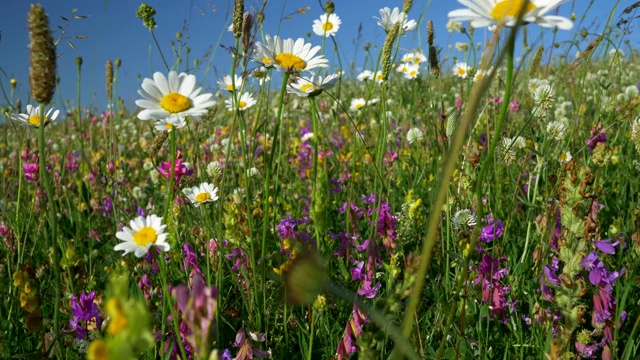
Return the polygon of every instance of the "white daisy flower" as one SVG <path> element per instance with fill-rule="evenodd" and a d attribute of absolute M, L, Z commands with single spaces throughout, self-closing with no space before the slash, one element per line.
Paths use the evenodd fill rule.
<path fill-rule="evenodd" d="M 314 20 L 312 28 L 315 34 L 319 36 L 324 36 L 326 37 L 335 35 L 339 29 L 341 22 L 340 18 L 334 13 L 327 15 L 326 13 L 321 15 L 319 19 Z"/>
<path fill-rule="evenodd" d="M 376 82 L 376 83 L 380 84 L 384 82 L 382 71 L 378 71 L 374 74 L 374 78 Z"/>
<path fill-rule="evenodd" d="M 222 79 L 218 80 L 217 84 L 221 88 L 227 91 L 232 92 L 234 91 L 234 83 L 235 85 L 235 90 L 236 90 L 240 89 L 243 83 L 243 79 L 241 76 L 235 75 L 234 76 L 233 82 L 232 84 L 232 79 L 230 75 L 225 75 Z"/>
<path fill-rule="evenodd" d="M 360 110 L 364 107 L 368 105 L 372 105 L 377 103 L 378 101 L 379 103 L 379 99 L 372 99 L 367 102 L 365 99 L 361 98 L 356 98 L 351 100 L 350 109 L 351 110 L 353 111 Z"/>
<path fill-rule="evenodd" d="M 407 73 L 410 65 L 410 63 L 403 62 L 397 66 L 395 70 L 400 73 L 405 74 Z M 404 57 L 403 58 L 404 60 Z"/>
<path fill-rule="evenodd" d="M 409 79 L 414 79 L 418 76 L 419 72 L 419 64 L 410 64 L 408 67 L 407 71 L 404 74 L 404 78 Z"/>
<path fill-rule="evenodd" d="M 358 80 L 361 81 L 365 81 L 372 80 L 374 79 L 374 75 L 372 71 L 368 70 L 364 70 L 364 71 L 360 73 L 357 77 Z"/>
<path fill-rule="evenodd" d="M 301 97 L 313 97 L 319 95 L 323 91 L 325 91 L 334 87 L 338 80 L 338 75 L 333 74 L 324 78 L 318 75 L 314 75 L 310 77 L 299 77 L 296 82 L 288 85 L 287 89 L 288 93 L 291 93 Z"/>
<path fill-rule="evenodd" d="M 39 127 L 40 122 L 42 113 L 39 111 L 39 107 L 35 107 L 30 104 L 26 104 L 26 113 L 14 114 L 11 115 L 11 119 L 15 121 L 19 121 L 20 124 L 26 126 Z M 44 124 L 45 126 L 52 122 L 56 120 L 59 115 L 60 111 L 51 108 L 45 113 L 44 120 Z"/>
<path fill-rule="evenodd" d="M 422 131 L 418 128 L 413 128 L 407 131 L 406 137 L 407 141 L 411 144 L 423 140 L 424 136 Z"/>
<path fill-rule="evenodd" d="M 250 93 L 244 92 L 238 99 L 235 105 L 236 105 L 239 111 L 243 111 L 251 107 L 256 104 L 257 101 L 256 101 Z M 232 99 L 226 99 L 225 102 L 227 109 L 231 111 L 235 110 L 234 104 Z"/>
<path fill-rule="evenodd" d="M 413 20 L 407 20 L 405 13 L 401 11 L 397 6 L 392 11 L 388 6 L 379 10 L 380 18 L 375 18 L 379 20 L 377 24 L 385 29 L 386 33 L 390 31 L 396 23 L 401 23 L 400 33 L 402 34 L 413 30 L 417 27 L 417 23 Z"/>
<path fill-rule="evenodd" d="M 572 157 L 570 151 L 564 151 L 566 152 L 561 152 L 559 156 L 559 159 L 561 163 L 567 163 L 571 161 Z"/>
<path fill-rule="evenodd" d="M 170 132 L 174 129 L 178 129 L 184 127 L 186 124 L 186 119 L 175 116 L 166 118 L 157 121 L 154 126 L 156 130 Z"/>
<path fill-rule="evenodd" d="M 205 182 L 197 186 L 190 188 L 186 188 L 182 190 L 183 193 L 194 206 L 195 207 L 199 207 L 202 203 L 213 202 L 218 199 L 218 188 L 212 184 Z"/>
<path fill-rule="evenodd" d="M 486 75 L 487 73 L 487 71 L 481 70 L 477 70 L 474 75 L 473 80 L 475 82 L 482 80 Z"/>
<path fill-rule="evenodd" d="M 265 42 L 263 43 L 258 42 L 256 45 L 256 54 L 253 58 L 253 60 L 261 64 L 264 68 L 268 69 L 274 67 L 271 54 L 275 51 L 275 43 L 276 39 L 273 38 L 269 35 L 265 35 Z"/>
<path fill-rule="evenodd" d="M 413 55 L 412 60 L 413 63 L 415 64 L 419 64 L 427 61 L 427 57 L 419 50 L 415 50 L 412 54 Z"/>
<path fill-rule="evenodd" d="M 155 215 L 140 216 L 130 222 L 130 227 L 124 226 L 122 230 L 116 233 L 116 237 L 122 241 L 114 247 L 115 251 L 125 250 L 123 256 L 129 253 L 133 252 L 136 257 L 142 257 L 146 255 L 151 246 L 156 246 L 165 252 L 170 250 L 170 246 L 166 241 L 167 235 L 164 231 L 167 225 L 162 225 L 162 218 Z"/>
<path fill-rule="evenodd" d="M 267 39 L 267 44 L 257 42 L 258 51 L 257 60 L 265 65 L 270 64 L 280 71 L 287 72 L 309 71 L 318 67 L 328 67 L 328 60 L 322 55 L 314 56 L 322 48 L 318 46 L 313 47 L 305 42 L 303 38 L 299 38 L 295 41 L 291 38 L 283 40 L 276 35 L 270 43 Z"/>
<path fill-rule="evenodd" d="M 457 21 L 470 21 L 471 25 L 476 28 L 484 27 L 492 25 L 497 25 L 504 22 L 506 26 L 514 26 L 521 10 L 524 12 L 522 19 L 525 23 L 535 23 L 543 27 L 557 27 L 563 30 L 570 30 L 573 26 L 573 22 L 565 17 L 550 15 L 546 15 L 567 0 L 530 0 L 525 8 L 523 9 L 526 0 L 458 0 L 458 2 L 467 7 L 466 9 L 459 9 L 449 12 L 448 17 Z"/>
<path fill-rule="evenodd" d="M 467 78 L 469 70 L 469 66 L 466 63 L 458 62 L 454 65 L 453 70 L 453 74 L 463 79 Z"/>
<path fill-rule="evenodd" d="M 313 139 L 314 137 L 314 133 L 310 132 L 309 132 L 305 134 L 301 137 L 301 142 L 304 143 L 309 141 Z"/>
<path fill-rule="evenodd" d="M 144 109 L 138 113 L 138 118 L 142 120 L 159 120 L 174 116 L 184 118 L 188 116 L 197 117 L 204 115 L 209 107 L 215 105 L 215 101 L 211 93 L 200 94 L 202 87 L 196 87 L 196 76 L 170 71 L 167 79 L 162 73 L 158 72 L 154 73 L 153 79 L 145 78 L 142 83 L 142 89 L 137 92 L 145 99 L 139 99 L 134 103 Z"/>

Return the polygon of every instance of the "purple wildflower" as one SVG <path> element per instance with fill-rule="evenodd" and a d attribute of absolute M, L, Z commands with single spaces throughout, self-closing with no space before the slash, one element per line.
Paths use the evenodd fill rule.
<path fill-rule="evenodd" d="M 598 143 L 606 143 L 607 138 L 605 133 L 606 129 L 603 124 L 600 122 L 594 126 L 590 131 L 590 138 L 586 142 L 586 144 L 589 148 L 589 153 L 592 154 L 594 149 Z"/>
<path fill-rule="evenodd" d="M 79 301 L 77 295 L 72 295 L 70 300 L 71 306 L 71 312 L 72 316 L 69 321 L 70 327 L 70 331 L 74 331 L 77 339 L 87 339 L 87 332 L 86 330 L 90 324 L 95 324 L 95 329 L 97 330 L 101 328 L 103 320 L 102 314 L 96 303 L 94 303 L 95 295 L 95 291 L 88 294 L 82 293 L 81 292 Z M 80 322 L 84 322 L 84 325 Z"/>
<path fill-rule="evenodd" d="M 38 179 L 38 175 L 39 167 L 37 163 L 23 163 L 23 171 L 25 175 L 25 178 L 29 181 L 37 181 Z"/>
<path fill-rule="evenodd" d="M 238 332 L 233 346 L 239 348 L 238 352 L 233 360 L 238 360 L 253 359 L 254 356 L 260 358 L 271 357 L 271 350 L 265 351 L 251 346 L 250 341 L 251 340 L 255 342 L 264 342 L 265 340 L 264 334 L 248 332 L 248 337 L 246 332 L 243 327 Z"/>
<path fill-rule="evenodd" d="M 491 215 L 487 215 L 487 221 L 488 225 L 483 228 L 479 237 L 477 241 L 486 242 L 490 242 L 497 238 L 502 236 L 504 230 L 504 226 L 502 222 L 498 218 L 497 222 Z"/>

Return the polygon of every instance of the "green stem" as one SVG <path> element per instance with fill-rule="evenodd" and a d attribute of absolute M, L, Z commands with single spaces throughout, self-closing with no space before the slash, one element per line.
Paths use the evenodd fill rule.
<path fill-rule="evenodd" d="M 57 237 L 57 226 L 55 200 L 55 194 L 51 186 L 49 175 L 46 170 L 45 153 L 46 155 L 45 129 L 45 112 L 44 114 L 45 105 L 39 104 L 40 123 L 38 129 L 39 167 L 40 183 L 44 186 L 48 202 L 48 206 L 46 206 L 44 200 L 41 204 L 42 207 L 48 207 L 49 212 L 48 216 L 50 231 L 46 231 L 49 241 L 49 247 L 52 253 L 52 266 L 54 270 L 55 291 L 54 310 L 53 320 L 54 334 L 55 341 L 59 340 L 60 327 L 58 315 L 60 306 L 61 292 L 59 263 Z"/>
<path fill-rule="evenodd" d="M 278 137 L 282 120 L 284 102 L 284 98 L 289 77 L 289 73 L 284 73 L 279 98 L 279 104 L 276 123 L 272 140 L 272 146 L 269 157 L 267 160 L 265 176 L 263 211 L 262 237 L 261 250 L 261 256 L 260 256 L 262 268 L 261 284 L 264 286 L 266 271 L 266 263 L 265 259 L 266 251 L 266 242 L 269 225 L 269 208 L 270 188 L 272 172 L 272 166 Z"/>
<path fill-rule="evenodd" d="M 164 56 L 160 46 L 158 42 L 154 32 L 150 28 L 150 32 L 157 48 L 160 54 L 162 60 L 164 64 L 167 69 L 167 71 L 170 71 L 170 68 Z"/>
<path fill-rule="evenodd" d="M 460 154 L 468 128 L 476 113 L 483 95 L 487 90 L 490 83 L 491 79 L 494 74 L 490 74 L 483 81 L 479 82 L 473 88 L 463 116 L 455 132 L 446 156 L 444 162 L 444 166 L 439 177 L 440 181 L 436 195 L 433 201 L 432 209 L 441 209 L 446 197 L 448 190 L 449 184 L 456 166 L 458 155 Z M 426 276 L 426 272 L 429 266 L 436 241 L 436 236 L 441 220 L 441 211 L 435 210 L 430 213 L 426 235 L 423 241 L 423 245 L 421 255 L 422 260 L 419 266 L 416 277 L 416 282 L 405 311 L 402 327 L 403 336 L 408 338 L 411 334 L 413 326 L 413 317 L 417 309 L 424 284 Z M 516 28 L 514 28 L 508 40 L 509 43 L 513 44 L 515 40 Z M 501 62 L 505 55 L 505 50 L 498 56 L 497 63 Z M 397 359 L 401 355 L 394 349 Z M 442 339 L 446 339 L 445 335 Z"/>
<path fill-rule="evenodd" d="M 163 289 L 163 299 L 167 299 L 166 303 L 163 300 L 163 314 L 166 314 L 164 310 L 164 306 L 168 304 L 172 317 L 172 321 L 174 329 L 174 339 L 177 345 L 180 349 L 183 359 L 187 359 L 186 352 L 181 339 L 179 328 L 179 321 L 180 317 L 175 308 L 173 300 L 172 295 L 169 291 L 168 287 L 167 274 L 165 266 L 166 266 L 165 262 L 164 257 L 159 254 L 154 248 L 149 249 L 153 254 L 157 263 L 158 263 L 161 273 L 161 278 Z M 164 330 L 162 334 L 162 339 L 164 339 Z M 164 351 L 164 346 L 162 346 L 161 351 Z M 163 324 L 165 320 L 163 317 Z"/>
<path fill-rule="evenodd" d="M 164 217 L 165 221 L 168 222 L 169 211 L 172 204 L 172 200 L 173 196 L 175 171 L 176 157 L 176 129 L 172 129 L 170 132 L 170 158 L 171 156 L 170 165 L 171 167 L 169 173 L 169 187 L 167 197 L 165 204 L 165 208 Z"/>
<path fill-rule="evenodd" d="M 507 54 L 507 75 L 504 95 L 499 116 L 487 154 L 481 165 L 481 169 L 476 184 L 477 217 L 480 222 L 484 215 L 483 197 L 487 195 L 484 189 L 484 185 L 489 169 L 494 162 L 495 152 L 500 143 L 502 129 L 507 115 L 511 93 L 514 67 L 515 34 L 518 29 L 513 29 L 506 46 Z M 447 336 L 449 332 L 457 306 L 451 305 L 447 316 L 447 320 L 438 351 L 435 359 L 439 359 L 443 354 Z M 458 295 L 464 283 L 468 280 L 469 272 L 465 271 L 464 276 L 460 276 L 453 293 Z M 476 226 L 470 242 L 470 249 L 475 249 L 481 226 Z M 471 254 L 465 258 L 462 269 L 468 269 L 471 257 Z M 451 304 L 456 303 L 452 301 Z"/>

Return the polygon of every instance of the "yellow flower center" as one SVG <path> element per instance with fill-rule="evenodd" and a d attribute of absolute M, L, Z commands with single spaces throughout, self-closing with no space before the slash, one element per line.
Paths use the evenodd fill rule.
<path fill-rule="evenodd" d="M 267 65 L 271 65 L 272 63 L 271 59 L 268 57 L 263 57 L 262 59 L 262 63 L 266 64 Z"/>
<path fill-rule="evenodd" d="M 491 12 L 492 17 L 497 20 L 502 20 L 506 18 L 517 18 L 523 8 L 524 8 L 524 15 L 530 12 L 537 7 L 530 0 L 525 9 L 524 6 L 525 0 L 502 0 L 496 4 Z"/>
<path fill-rule="evenodd" d="M 356 105 L 355 103 L 355 108 L 358 109 L 362 108 L 364 104 L 362 103 L 357 103 Z"/>
<path fill-rule="evenodd" d="M 228 84 L 226 87 L 227 90 L 229 91 L 233 91 L 233 87 L 232 84 Z"/>
<path fill-rule="evenodd" d="M 464 75 L 466 74 L 466 70 L 463 68 L 461 67 L 457 69 L 457 73 L 460 75 Z"/>
<path fill-rule="evenodd" d="M 244 101 L 239 101 L 238 105 L 240 109 L 241 108 L 245 108 L 247 105 L 248 104 Z"/>
<path fill-rule="evenodd" d="M 322 25 L 322 27 L 323 31 L 327 32 L 333 29 L 334 25 L 330 22 L 326 22 L 326 23 Z"/>
<path fill-rule="evenodd" d="M 87 359 L 92 360 L 108 360 L 108 348 L 106 343 L 103 339 L 99 339 L 92 342 L 89 346 L 87 352 Z"/>
<path fill-rule="evenodd" d="M 417 75 L 417 73 L 414 69 L 414 71 L 411 71 L 409 75 L 412 77 Z"/>
<path fill-rule="evenodd" d="M 315 89 L 314 85 L 309 83 L 310 84 L 305 84 L 300 87 L 300 90 L 303 92 L 307 93 L 311 92 Z"/>
<path fill-rule="evenodd" d="M 567 158 L 567 154 L 565 153 L 561 153 L 560 156 L 560 160 L 565 161 Z"/>
<path fill-rule="evenodd" d="M 203 192 L 198 194 L 197 194 L 195 198 L 197 202 L 202 203 L 203 203 L 211 199 L 211 195 L 207 192 Z"/>
<path fill-rule="evenodd" d="M 111 299 L 106 303 L 106 308 L 107 312 L 111 318 L 107 329 L 110 335 L 116 335 L 125 329 L 128 325 L 128 319 L 124 310 L 123 304 L 117 299 Z"/>
<path fill-rule="evenodd" d="M 171 130 L 172 130 L 174 126 L 172 125 L 174 124 L 167 123 L 166 125 L 165 123 L 165 128 L 170 131 Z"/>
<path fill-rule="evenodd" d="M 178 93 L 173 92 L 164 96 L 161 101 L 160 104 L 163 109 L 173 114 L 182 112 L 187 110 L 192 107 L 191 100 L 185 96 Z"/>
<path fill-rule="evenodd" d="M 275 60 L 278 64 L 284 68 L 288 69 L 293 68 L 297 70 L 303 70 L 307 65 L 305 61 L 299 57 L 295 55 L 287 53 L 281 53 L 275 56 Z"/>
<path fill-rule="evenodd" d="M 144 227 L 136 232 L 133 237 L 135 243 L 141 247 L 144 247 L 155 242 L 157 238 L 157 234 L 155 229 L 151 227 Z"/>
<path fill-rule="evenodd" d="M 30 117 L 29 116 L 28 123 L 34 126 L 39 126 L 41 117 L 40 115 L 34 115 Z M 44 123 L 46 126 L 49 122 L 50 124 L 50 119 L 47 117 L 45 117 L 44 122 Z"/>

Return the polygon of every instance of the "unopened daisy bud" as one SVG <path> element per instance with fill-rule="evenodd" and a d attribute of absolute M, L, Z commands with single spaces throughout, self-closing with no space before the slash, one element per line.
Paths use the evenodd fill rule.
<path fill-rule="evenodd" d="M 160 131 L 156 136 L 147 150 L 147 154 L 152 157 L 156 155 L 168 137 L 169 133 L 165 131 Z"/>
<path fill-rule="evenodd" d="M 394 43 L 400 28 L 400 22 L 396 22 L 393 26 L 387 35 L 382 50 L 382 77 L 383 81 L 389 80 L 388 78 L 391 66 L 391 58 L 393 46 Z"/>
<path fill-rule="evenodd" d="M 14 78 L 13 77 L 10 81 L 10 85 L 12 90 L 14 90 L 16 88 L 17 84 L 17 80 Z"/>
<path fill-rule="evenodd" d="M 76 56 L 75 62 L 78 67 L 81 67 L 83 63 L 83 58 L 79 56 L 77 58 Z"/>
<path fill-rule="evenodd" d="M 120 68 L 122 62 L 120 58 L 117 58 L 114 63 L 116 68 L 116 69 Z"/>
<path fill-rule="evenodd" d="M 333 1 L 329 0 L 328 0 L 325 5 L 325 7 L 324 9 L 326 14 L 328 15 L 334 13 L 335 9 L 335 5 Z"/>
<path fill-rule="evenodd" d="M 233 22 L 232 24 L 233 34 L 236 39 L 240 38 L 242 34 L 242 30 L 244 10 L 244 0 L 235 0 L 234 3 Z"/>
<path fill-rule="evenodd" d="M 640 117 L 636 117 L 631 126 L 631 138 L 635 146 L 636 150 L 640 153 Z"/>
<path fill-rule="evenodd" d="M 370 48 L 371 44 L 370 42 L 366 42 L 363 48 L 365 52 L 368 52 Z"/>
<path fill-rule="evenodd" d="M 31 6 L 28 15 L 28 26 L 30 37 L 30 66 L 29 77 L 32 97 L 39 103 L 47 104 L 51 101 L 55 89 L 56 71 L 56 51 L 49 25 L 49 20 L 43 8 L 38 4 Z"/>
<path fill-rule="evenodd" d="M 539 46 L 535 53 L 533 58 L 531 64 L 528 75 L 530 76 L 528 77 L 534 77 L 535 73 L 536 73 L 541 61 L 544 50 L 544 46 Z"/>
<path fill-rule="evenodd" d="M 113 64 L 111 60 L 107 60 L 105 68 L 106 84 L 107 97 L 110 101 L 112 97 L 113 72 Z"/>
<path fill-rule="evenodd" d="M 292 262 L 288 268 L 281 273 L 285 283 L 286 299 L 291 304 L 297 305 L 312 304 L 325 286 L 327 279 L 321 258 L 316 254 L 310 251 L 306 251 L 297 256 Z"/>

